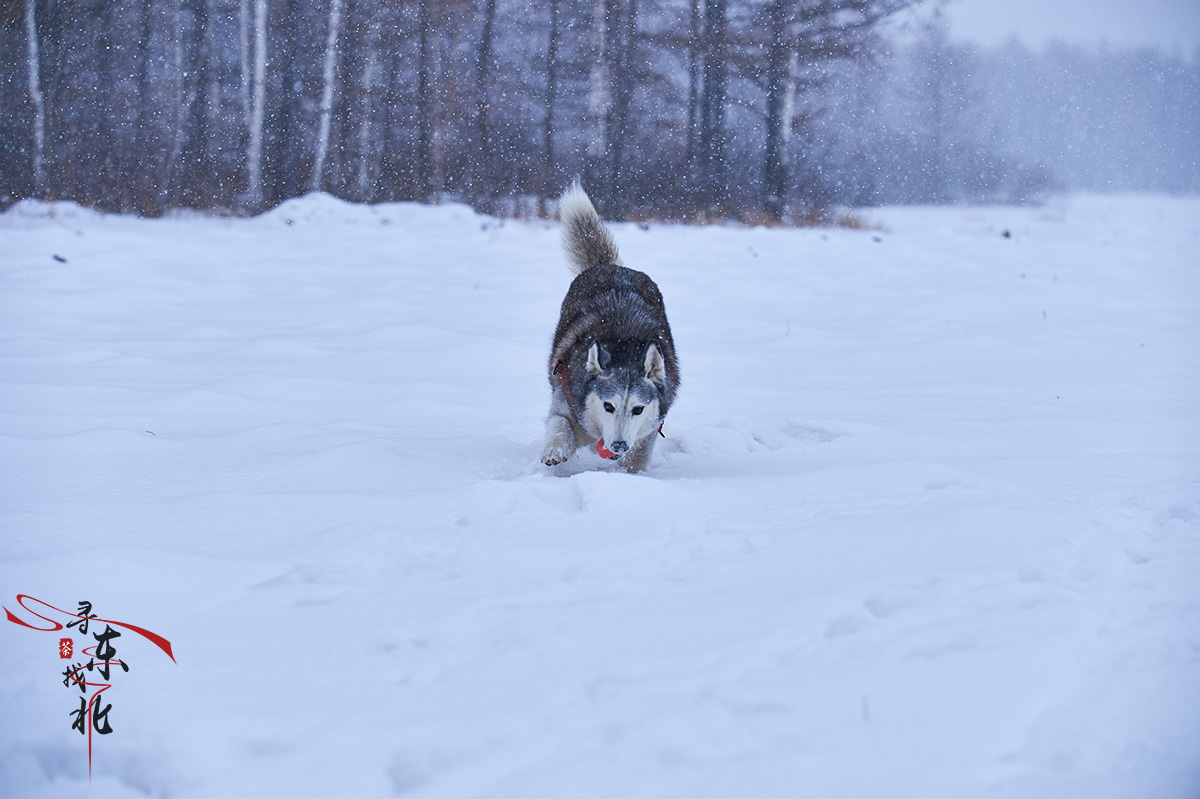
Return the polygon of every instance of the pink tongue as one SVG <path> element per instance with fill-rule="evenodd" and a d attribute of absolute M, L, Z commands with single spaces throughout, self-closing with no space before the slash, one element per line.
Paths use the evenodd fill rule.
<path fill-rule="evenodd" d="M 596 445 L 596 452 L 602 457 L 608 459 L 618 459 L 618 455 L 605 448 L 603 439 L 599 439 Z"/>

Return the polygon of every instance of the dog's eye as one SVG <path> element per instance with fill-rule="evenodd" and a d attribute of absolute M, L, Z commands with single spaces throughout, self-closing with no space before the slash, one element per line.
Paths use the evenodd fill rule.
<path fill-rule="evenodd" d="M 605 402 L 604 405 L 604 409 L 609 413 L 614 413 L 615 409 L 611 403 Z"/>
<path fill-rule="evenodd" d="M 644 406 L 635 406 L 632 410 L 632 415 L 636 416 L 641 414 L 644 410 Z"/>

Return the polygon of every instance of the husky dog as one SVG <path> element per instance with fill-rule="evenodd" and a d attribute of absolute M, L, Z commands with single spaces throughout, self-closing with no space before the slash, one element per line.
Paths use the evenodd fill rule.
<path fill-rule="evenodd" d="M 578 180 L 561 197 L 560 210 L 564 250 L 575 276 L 563 301 L 549 360 L 551 399 L 542 462 L 549 466 L 565 462 L 579 445 L 593 445 L 602 457 L 617 460 L 631 473 L 645 468 L 679 385 L 678 364 L 661 294 L 656 284 L 646 274 L 621 266 L 616 245 Z"/>

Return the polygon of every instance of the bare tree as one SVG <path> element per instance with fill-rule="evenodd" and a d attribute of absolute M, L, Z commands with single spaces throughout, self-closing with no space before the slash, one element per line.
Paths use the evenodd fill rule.
<path fill-rule="evenodd" d="M 884 18 L 914 4 L 917 0 L 768 0 L 767 4 L 753 19 L 762 23 L 737 32 L 738 53 L 734 61 L 742 73 L 761 85 L 766 95 L 766 133 L 762 164 L 763 184 L 763 208 L 771 219 L 781 220 L 787 199 L 790 173 L 790 141 L 795 94 L 806 86 L 796 78 L 799 64 L 811 68 L 824 62 L 860 57 L 868 53 L 876 43 L 873 33 L 876 25 Z"/>
<path fill-rule="evenodd" d="M 34 107 L 33 136 L 34 141 L 33 162 L 33 179 L 32 192 L 35 197 L 44 197 L 47 190 L 44 163 L 45 141 L 45 105 L 41 85 L 37 30 L 35 11 L 35 0 L 26 0 L 25 5 L 26 28 L 28 41 L 28 73 L 30 97 Z"/>
<path fill-rule="evenodd" d="M 158 187 L 158 207 L 167 208 L 171 198 L 171 188 L 176 182 L 176 174 L 187 134 L 187 123 L 196 94 L 195 82 L 188 77 L 190 64 L 185 54 L 185 44 L 189 36 L 185 28 L 180 0 L 175 0 L 172 6 L 170 18 L 172 29 L 172 45 L 166 65 L 168 92 L 171 113 L 170 132 L 170 145 L 162 166 Z"/>
<path fill-rule="evenodd" d="M 308 190 L 315 192 L 322 190 L 324 166 L 328 148 L 337 62 L 337 46 L 341 22 L 342 0 L 331 0 L 328 24 L 323 73 L 323 87 L 319 112 L 319 128 L 316 147 L 316 154 Z"/>
<path fill-rule="evenodd" d="M 629 188 L 626 164 L 633 125 L 631 120 L 633 94 L 637 79 L 634 65 L 637 49 L 638 0 L 613 0 L 613 8 L 608 17 L 608 36 L 615 46 L 608 48 L 612 58 L 612 101 L 609 108 L 606 138 L 609 144 L 609 158 L 606 196 L 609 214 L 614 218 L 622 218 L 628 211 Z"/>
<path fill-rule="evenodd" d="M 787 193 L 788 150 L 791 128 L 791 100 L 794 95 L 794 49 L 789 46 L 787 24 L 787 0 L 771 0 L 767 8 L 769 37 L 766 75 L 767 87 L 766 95 L 767 129 L 764 158 L 765 209 L 769 217 L 777 221 L 782 218 Z"/>
<path fill-rule="evenodd" d="M 544 203 L 558 189 L 552 183 L 557 177 L 554 144 L 555 120 L 555 108 L 558 91 L 558 53 L 560 33 L 561 0 L 549 0 L 549 22 L 548 43 L 546 60 L 547 70 L 545 92 L 545 105 L 542 135 L 542 143 L 544 162 L 543 179 L 541 187 L 542 213 L 547 212 Z"/>
<path fill-rule="evenodd" d="M 703 0 L 689 0 L 689 20 L 687 40 L 688 99 L 687 106 L 687 138 L 686 161 L 689 174 L 689 186 L 694 190 L 699 149 L 700 113 L 700 99 L 702 94 L 701 49 L 703 40 L 701 7 Z"/>
<path fill-rule="evenodd" d="M 496 0 L 484 0 L 482 27 L 476 67 L 475 106 L 475 130 L 476 157 L 472 159 L 471 175 L 472 189 L 474 194 L 487 193 L 486 185 L 491 177 L 492 141 L 492 129 L 489 111 L 490 105 L 488 96 L 491 77 L 495 67 L 493 61 L 496 15 Z"/>
<path fill-rule="evenodd" d="M 241 80 L 239 93 L 242 103 L 245 120 L 249 120 L 252 112 L 251 101 L 251 67 L 250 63 L 251 45 L 251 31 L 250 0 L 239 0 L 239 63 Z M 148 3 L 152 0 L 144 0 Z"/>
<path fill-rule="evenodd" d="M 381 9 L 379 0 L 365 0 L 369 4 L 367 29 L 364 43 L 365 55 L 360 84 L 361 105 L 357 143 L 358 157 L 357 171 L 352 194 L 362 202 L 374 199 L 375 192 L 373 177 L 376 171 L 376 150 L 372 136 L 372 128 L 377 104 L 376 73 L 380 57 Z"/>
<path fill-rule="evenodd" d="M 264 204 L 262 160 L 265 95 L 266 65 L 267 0 L 254 0 L 252 95 L 247 156 L 248 186 L 244 196 L 246 205 L 253 210 L 259 210 Z"/>
<path fill-rule="evenodd" d="M 418 80 L 417 95 L 419 109 L 417 143 L 415 157 L 415 199 L 428 201 L 433 195 L 433 118 L 435 111 L 432 93 L 433 43 L 430 29 L 432 22 L 432 0 L 418 0 Z"/>
<path fill-rule="evenodd" d="M 217 194 L 215 170 L 209 151 L 215 137 L 211 125 L 219 90 L 217 85 L 218 73 L 212 62 L 215 44 L 213 24 L 216 16 L 215 0 L 185 0 L 191 27 L 176 45 L 181 46 L 182 80 L 184 88 L 184 103 L 179 119 L 177 159 L 168 191 L 175 204 L 191 206 L 203 206 L 212 204 Z"/>
<path fill-rule="evenodd" d="M 269 89 L 278 86 L 279 91 L 265 97 L 262 163 L 264 203 L 269 204 L 309 192 L 319 119 L 313 111 L 318 104 L 307 99 L 321 96 L 321 50 L 306 47 L 306 43 L 322 39 L 326 14 L 308 13 L 312 5 L 304 0 L 267 0 L 281 7 L 277 18 L 267 26 L 266 50 L 269 54 Z"/>
<path fill-rule="evenodd" d="M 700 200 L 711 211 L 719 211 L 725 199 L 725 145 L 724 114 L 726 101 L 727 31 L 726 0 L 706 0 L 704 11 L 704 45 L 702 69 L 703 90 L 700 105 L 699 149 L 698 157 Z"/>
<path fill-rule="evenodd" d="M 138 213 L 145 215 L 157 215 L 165 211 L 155 186 L 159 170 L 158 160 L 162 156 L 159 145 L 162 121 L 158 113 L 160 107 L 156 101 L 161 86 L 152 80 L 150 67 L 152 63 L 151 44 L 153 29 L 152 0 L 141 0 L 139 7 L 136 49 L 137 127 L 134 156 L 140 163 L 134 183 L 134 205 Z"/>
<path fill-rule="evenodd" d="M 637 80 L 634 67 L 638 42 L 637 34 L 638 0 L 594 0 L 592 20 L 595 55 L 589 78 L 588 109 L 588 146 L 587 151 L 589 176 L 608 218 L 620 218 L 625 213 L 628 190 L 624 165 L 628 155 L 629 142 L 632 130 L 631 117 L 632 99 Z"/>
<path fill-rule="evenodd" d="M 594 52 L 590 73 L 587 106 L 587 159 L 593 172 L 600 172 L 598 165 L 602 163 L 607 151 L 607 123 L 611 101 L 611 57 L 608 37 L 610 5 L 617 0 L 593 0 L 591 26 L 594 43 Z"/>

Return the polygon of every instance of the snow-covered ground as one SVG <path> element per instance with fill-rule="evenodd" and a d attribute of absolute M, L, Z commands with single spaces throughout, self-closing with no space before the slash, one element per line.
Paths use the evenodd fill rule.
<path fill-rule="evenodd" d="M 1200 199 L 1076 197 L 1043 208 L 891 209 L 867 214 L 872 230 L 615 225 L 625 263 L 648 272 L 662 286 L 683 365 L 681 392 L 650 470 L 632 477 L 587 451 L 555 470 L 537 463 L 549 390 L 545 363 L 559 304 L 569 281 L 553 224 L 489 220 L 461 206 L 352 206 L 313 195 L 251 220 L 183 216 L 155 221 L 103 216 L 66 204 L 21 204 L 0 217 L 0 603 L 29 621 L 17 593 L 141 626 L 170 638 L 177 662 L 129 632 L 116 643 L 131 671 L 112 676 L 110 735 L 96 737 L 89 788 L 86 740 L 69 727 L 79 692 L 63 685 L 55 635 L 0 622 L 0 795 L 7 797 L 563 797 L 569 799 L 744 797 L 1195 799 L 1200 788 Z"/>

